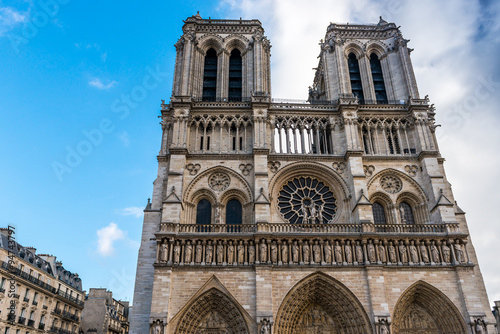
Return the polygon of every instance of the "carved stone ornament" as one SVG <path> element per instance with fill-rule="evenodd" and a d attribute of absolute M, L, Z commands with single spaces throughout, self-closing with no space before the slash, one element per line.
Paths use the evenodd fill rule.
<path fill-rule="evenodd" d="M 343 162 L 334 162 L 332 165 L 333 169 L 340 174 L 342 174 L 344 172 L 345 168 L 345 163 Z"/>
<path fill-rule="evenodd" d="M 385 176 L 380 179 L 380 183 L 382 187 L 383 190 L 389 193 L 394 194 L 399 192 L 402 188 L 402 182 L 397 176 L 389 175 Z"/>
<path fill-rule="evenodd" d="M 201 165 L 199 164 L 193 164 L 191 163 L 186 165 L 186 169 L 188 170 L 190 175 L 196 175 L 200 169 L 201 167 Z"/>
<path fill-rule="evenodd" d="M 415 177 L 418 171 L 418 166 L 414 165 L 407 165 L 405 166 L 405 170 L 411 177 Z"/>
<path fill-rule="evenodd" d="M 366 177 L 370 177 L 372 176 L 374 171 L 375 171 L 375 167 L 372 165 L 365 165 L 363 166 L 364 172 Z"/>
<path fill-rule="evenodd" d="M 210 176 L 208 181 L 210 188 L 211 188 L 216 191 L 223 191 L 227 189 L 229 187 L 231 180 L 229 175 L 223 172 L 216 172 Z"/>
<path fill-rule="evenodd" d="M 247 176 L 253 168 L 252 164 L 241 164 L 240 163 L 239 168 L 242 172 L 243 175 Z"/>
<path fill-rule="evenodd" d="M 263 319 L 260 324 L 260 329 L 259 333 L 262 334 L 271 334 L 271 328 L 270 321 L 266 319 Z"/>
<path fill-rule="evenodd" d="M 269 168 L 271 172 L 276 173 L 280 167 L 281 165 L 279 161 L 269 161 L 268 164 L 268 168 Z"/>
<path fill-rule="evenodd" d="M 486 325 L 483 319 L 481 318 L 477 318 L 474 322 L 474 326 L 473 326 L 475 334 L 483 334 L 487 333 L 486 326 Z"/>

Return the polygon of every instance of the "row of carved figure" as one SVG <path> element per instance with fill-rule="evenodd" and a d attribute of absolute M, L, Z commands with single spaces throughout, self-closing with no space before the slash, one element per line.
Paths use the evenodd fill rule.
<path fill-rule="evenodd" d="M 172 240 L 165 239 L 158 242 L 158 251 L 157 258 L 159 263 L 187 265 L 193 264 L 208 265 L 295 264 L 406 264 L 412 265 L 417 264 L 423 265 L 430 264 L 460 264 L 470 262 L 466 249 L 466 240 L 336 240 L 332 239 L 292 240 L 288 239 L 276 240 L 265 239 L 257 240 Z"/>

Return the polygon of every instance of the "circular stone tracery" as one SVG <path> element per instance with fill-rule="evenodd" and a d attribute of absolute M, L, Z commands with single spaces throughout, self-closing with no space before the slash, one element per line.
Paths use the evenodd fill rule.
<path fill-rule="evenodd" d="M 278 207 L 281 214 L 284 219 L 293 224 L 316 224 L 331 223 L 335 217 L 337 212 L 337 201 L 333 193 L 325 183 L 312 177 L 295 177 L 284 184 L 279 192 L 278 199 Z"/>
<path fill-rule="evenodd" d="M 380 183 L 383 189 L 384 190 L 389 193 L 394 194 L 402 190 L 402 183 L 401 181 L 398 177 L 389 175 L 385 176 L 380 179 Z"/>
<path fill-rule="evenodd" d="M 218 191 L 223 191 L 229 187 L 231 180 L 229 175 L 225 173 L 221 172 L 216 172 L 210 176 L 208 181 L 209 185 L 213 190 Z"/>

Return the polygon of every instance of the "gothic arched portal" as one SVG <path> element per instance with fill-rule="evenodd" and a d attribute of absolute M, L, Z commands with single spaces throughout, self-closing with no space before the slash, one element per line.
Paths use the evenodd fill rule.
<path fill-rule="evenodd" d="M 420 280 L 408 288 L 401 296 L 396 304 L 393 319 L 393 334 L 400 334 L 421 333 L 430 334 L 458 334 L 467 333 L 465 324 L 463 318 L 458 310 L 452 302 L 441 292 L 436 288 Z"/>
<path fill-rule="evenodd" d="M 292 288 L 284 299 L 278 313 L 275 325 L 275 334 L 310 334 L 314 333 L 335 334 L 358 334 L 372 333 L 370 321 L 362 305 L 353 293 L 341 283 L 333 278 L 321 273 L 317 273 L 303 279 Z"/>
<path fill-rule="evenodd" d="M 213 288 L 204 293 L 191 304 L 178 323 L 175 333 L 182 334 L 246 334 L 250 332 L 244 317 L 235 302 L 224 293 L 215 288 Z"/>

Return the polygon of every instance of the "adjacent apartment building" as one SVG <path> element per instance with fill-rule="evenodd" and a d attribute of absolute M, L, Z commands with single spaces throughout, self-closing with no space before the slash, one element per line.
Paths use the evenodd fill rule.
<path fill-rule="evenodd" d="M 104 288 L 90 288 L 88 294 L 85 298 L 85 307 L 82 314 L 82 328 L 84 333 L 107 334 L 128 334 L 129 330 L 128 313 L 129 315 L 129 302 L 114 299 L 111 291 L 108 291 Z"/>
<path fill-rule="evenodd" d="M 36 254 L 36 249 L 32 247 L 24 247 L 15 241 L 15 230 L 10 227 L 0 229 L 0 333 L 5 334 L 46 333 L 71 334 L 79 334 L 81 326 L 81 315 L 84 303 L 85 293 L 82 289 L 82 281 L 77 274 L 66 270 L 60 261 L 57 261 L 54 255 Z"/>

